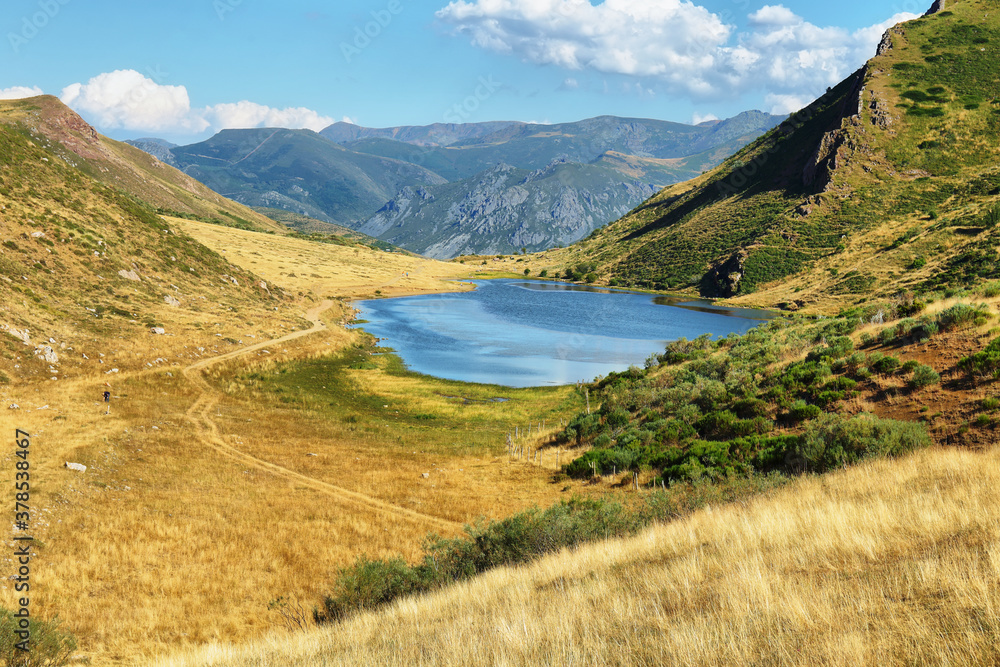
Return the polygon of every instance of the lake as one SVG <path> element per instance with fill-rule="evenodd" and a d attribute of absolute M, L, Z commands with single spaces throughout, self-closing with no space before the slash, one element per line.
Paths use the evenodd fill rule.
<path fill-rule="evenodd" d="M 518 387 L 573 384 L 643 363 L 651 354 L 662 352 L 667 342 L 684 337 L 691 339 L 706 333 L 718 336 L 745 332 L 772 316 L 764 311 L 714 307 L 708 302 L 563 283 L 506 279 L 470 281 L 476 285 L 475 291 L 360 301 L 354 303 L 366 323 L 359 325 L 395 351 L 412 371 L 460 381 Z"/>

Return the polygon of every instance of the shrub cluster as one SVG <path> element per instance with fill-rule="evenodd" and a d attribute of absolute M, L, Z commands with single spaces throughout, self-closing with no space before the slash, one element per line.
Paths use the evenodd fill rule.
<path fill-rule="evenodd" d="M 904 422 L 879 418 L 869 414 L 864 414 L 850 418 L 835 414 L 825 414 L 807 425 L 804 434 L 789 451 L 789 467 L 794 470 L 817 472 L 823 472 L 871 457 L 897 456 L 932 444 L 924 426 L 914 422 Z"/>
<path fill-rule="evenodd" d="M 17 633 L 20 629 L 19 621 L 10 610 L 0 608 L 0 663 L 12 667 L 28 667 L 39 665 L 58 667 L 68 664 L 77 648 L 76 638 L 63 627 L 58 618 L 49 620 L 30 619 L 27 630 L 30 634 L 29 652 L 20 651 L 15 645 L 23 639 Z"/>
<path fill-rule="evenodd" d="M 466 536 L 450 539 L 433 536 L 424 544 L 424 560 L 411 566 L 401 559 L 373 560 L 363 557 L 352 565 L 341 570 L 331 593 L 325 597 L 322 608 L 314 610 L 314 618 L 319 624 L 337 621 L 354 612 L 375 609 L 403 596 L 431 590 L 478 574 L 496 567 L 526 562 L 542 555 L 590 541 L 630 535 L 649 522 L 648 516 L 611 501 L 573 499 L 544 510 L 530 509 L 502 520 L 466 526 Z"/>
<path fill-rule="evenodd" d="M 967 357 L 962 357 L 957 366 L 971 376 L 980 378 L 987 377 L 996 377 L 1000 376 L 1000 338 L 996 338 L 988 344 L 985 349 Z"/>

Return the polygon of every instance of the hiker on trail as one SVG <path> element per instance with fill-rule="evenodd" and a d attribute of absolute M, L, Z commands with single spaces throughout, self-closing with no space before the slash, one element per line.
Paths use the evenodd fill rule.
<path fill-rule="evenodd" d="M 111 397 L 110 384 L 105 382 L 105 387 L 109 388 L 103 392 L 103 397 L 104 401 L 107 405 L 107 410 L 105 414 L 110 414 L 110 403 Z"/>

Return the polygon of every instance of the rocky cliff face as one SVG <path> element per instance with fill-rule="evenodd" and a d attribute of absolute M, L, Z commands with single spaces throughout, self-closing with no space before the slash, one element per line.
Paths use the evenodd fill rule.
<path fill-rule="evenodd" d="M 624 183 L 609 176 L 613 170 L 605 166 L 576 164 L 558 161 L 543 169 L 529 171 L 501 164 L 467 181 L 437 186 L 405 188 L 361 227 L 359 231 L 430 257 L 445 259 L 464 254 L 509 254 L 527 248 L 533 251 L 574 242 L 599 227 L 623 215 L 657 191 L 656 185 L 639 181 Z"/>

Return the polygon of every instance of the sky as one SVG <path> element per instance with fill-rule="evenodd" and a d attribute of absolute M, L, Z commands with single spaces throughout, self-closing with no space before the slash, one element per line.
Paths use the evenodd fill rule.
<path fill-rule="evenodd" d="M 370 127 L 507 120 L 548 123 L 573 121 L 605 114 L 695 123 L 755 109 L 781 114 L 800 109 L 870 59 L 885 28 L 925 12 L 931 0 L 842 0 L 836 3 L 792 0 L 777 5 L 753 0 L 318 0 L 183 0 L 135 2 L 116 0 L 5 0 L 0 15 L 0 99 L 55 94 L 103 133 L 118 139 L 157 137 L 184 144 L 202 140 L 223 129 L 265 126 L 318 129 L 340 120 Z"/>

